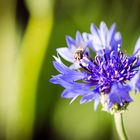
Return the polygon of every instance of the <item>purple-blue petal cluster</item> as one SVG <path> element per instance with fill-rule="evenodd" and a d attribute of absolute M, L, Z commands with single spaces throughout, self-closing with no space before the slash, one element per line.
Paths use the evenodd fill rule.
<path fill-rule="evenodd" d="M 122 44 L 122 40 L 120 32 L 116 32 L 116 25 L 114 24 L 108 29 L 105 23 L 101 22 L 99 29 L 93 23 L 90 29 L 91 33 L 84 33 L 82 34 L 79 32 L 76 33 L 76 39 L 74 39 L 69 36 L 66 37 L 66 40 L 68 47 L 62 48 L 57 48 L 58 57 L 53 57 L 56 59 L 52 63 L 59 73 L 58 75 L 54 76 L 50 79 L 50 82 L 61 85 L 65 88 L 61 96 L 64 98 L 72 98 L 71 103 L 79 96 L 81 96 L 81 100 L 80 103 L 87 103 L 94 100 L 94 108 L 95 110 L 100 102 L 104 108 L 109 111 L 115 106 L 116 106 L 121 110 L 133 100 L 128 93 L 132 90 L 139 92 L 140 90 L 140 69 L 139 71 L 140 63 L 140 36 L 137 42 L 132 56 L 128 56 L 123 52 L 121 50 Z M 62 62 L 60 57 L 71 63 L 70 66 L 67 66 Z M 91 50 L 96 54 L 94 57 L 90 55 Z"/>

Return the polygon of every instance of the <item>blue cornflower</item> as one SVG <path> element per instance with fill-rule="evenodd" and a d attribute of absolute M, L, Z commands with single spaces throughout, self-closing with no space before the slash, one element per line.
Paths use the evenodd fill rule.
<path fill-rule="evenodd" d="M 78 96 L 82 97 L 80 101 L 81 104 L 89 102 L 94 101 L 94 108 L 95 110 L 100 102 L 103 107 L 103 109 L 107 111 L 114 112 L 125 110 L 127 106 L 132 100 L 129 94 L 130 91 L 133 90 L 136 92 L 140 91 L 140 69 L 139 71 L 140 63 L 140 36 L 137 42 L 132 56 L 128 56 L 123 52 L 121 51 L 122 41 L 121 34 L 118 32 L 116 32 L 116 25 L 114 24 L 108 29 L 105 23 L 101 22 L 99 30 L 95 25 L 91 24 L 91 33 L 86 33 L 80 34 L 78 31 L 76 34 L 76 38 L 75 40 L 67 35 L 66 40 L 68 48 L 61 48 L 57 49 L 58 57 L 53 57 L 56 59 L 53 63 L 54 66 L 60 74 L 53 76 L 50 80 L 52 83 L 61 85 L 65 88 L 62 94 L 62 97 L 67 98 L 71 98 L 71 104 Z M 61 60 L 60 55 L 64 59 L 72 63 L 70 66 L 66 66 Z M 90 51 L 94 51 L 97 55 L 94 57 L 90 55 Z"/>

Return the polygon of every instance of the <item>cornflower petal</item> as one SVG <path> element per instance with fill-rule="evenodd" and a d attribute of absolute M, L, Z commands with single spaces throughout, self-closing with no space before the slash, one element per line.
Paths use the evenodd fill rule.
<path fill-rule="evenodd" d="M 61 80 L 62 79 L 66 81 L 71 81 L 71 82 L 84 79 L 85 78 L 87 74 L 83 72 L 77 71 L 75 71 L 66 66 L 62 63 L 56 62 L 58 61 L 53 61 L 53 63 L 54 67 L 58 70 L 57 71 L 61 73 L 61 74 L 56 77 L 54 75 L 53 80 L 56 79 L 56 78 L 61 76 Z"/>
<path fill-rule="evenodd" d="M 74 39 L 72 37 L 68 36 L 66 36 L 66 42 L 68 46 L 69 49 L 72 50 L 74 49 L 76 44 Z"/>
<path fill-rule="evenodd" d="M 116 31 L 116 24 L 113 24 L 110 28 L 108 33 L 107 36 L 107 44 L 109 47 L 112 42 L 113 42 L 115 33 Z"/>
<path fill-rule="evenodd" d="M 135 76 L 131 79 L 129 84 L 136 93 L 140 91 L 140 69 Z"/>
<path fill-rule="evenodd" d="M 72 52 L 67 48 L 58 48 L 57 51 L 59 55 L 67 61 L 71 62 L 72 64 L 75 60 L 73 54 L 73 52 Z"/>
<path fill-rule="evenodd" d="M 93 101 L 94 101 L 94 110 L 96 110 L 100 101 L 100 93 L 98 89 L 94 89 L 91 93 L 85 94 L 80 101 L 81 104 L 86 103 Z"/>
<path fill-rule="evenodd" d="M 116 103 L 120 105 L 121 106 L 123 106 L 125 102 L 129 102 L 133 101 L 131 97 L 129 95 L 129 91 L 131 90 L 130 86 L 126 85 L 124 86 L 120 84 L 115 83 L 112 87 L 110 92 L 108 96 L 109 100 L 109 102 L 108 107 L 111 108 L 113 104 L 114 105 Z"/>
<path fill-rule="evenodd" d="M 82 41 L 83 40 L 82 36 L 78 30 L 76 33 L 76 43 L 78 43 Z"/>
<path fill-rule="evenodd" d="M 136 43 L 133 54 L 135 54 L 136 56 L 137 52 L 139 56 L 140 54 L 140 35 Z"/>
<path fill-rule="evenodd" d="M 100 35 L 103 48 L 104 50 L 105 48 L 105 47 L 107 44 L 106 39 L 107 41 L 107 37 L 108 29 L 105 23 L 103 22 L 101 22 L 100 25 Z"/>

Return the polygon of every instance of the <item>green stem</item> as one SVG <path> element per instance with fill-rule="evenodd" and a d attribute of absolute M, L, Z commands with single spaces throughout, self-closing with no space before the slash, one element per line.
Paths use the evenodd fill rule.
<path fill-rule="evenodd" d="M 128 140 L 128 138 L 126 134 L 123 122 L 123 117 L 122 113 L 115 113 L 114 116 L 115 123 L 118 134 L 120 138 L 120 140 Z"/>

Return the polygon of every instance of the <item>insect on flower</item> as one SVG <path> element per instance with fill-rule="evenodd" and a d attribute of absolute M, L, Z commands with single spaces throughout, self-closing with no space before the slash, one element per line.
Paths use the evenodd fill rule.
<path fill-rule="evenodd" d="M 85 49 L 81 47 L 79 47 L 79 49 L 78 47 L 74 53 L 74 58 L 78 61 L 80 61 L 83 57 L 83 56 Z"/>
<path fill-rule="evenodd" d="M 64 98 L 71 98 L 71 104 L 78 96 L 82 97 L 79 103 L 87 103 L 94 100 L 94 108 L 95 110 L 100 102 L 102 105 L 102 109 L 112 113 L 124 111 L 132 100 L 129 93 L 132 89 L 137 92 L 140 91 L 140 84 L 139 86 L 140 78 L 140 36 L 137 42 L 132 56 L 128 56 L 123 52 L 121 50 L 122 44 L 122 40 L 120 32 L 116 32 L 116 25 L 114 24 L 108 29 L 105 23 L 101 22 L 99 30 L 95 25 L 92 24 L 90 29 L 92 33 L 83 33 L 81 36 L 80 32 L 76 32 L 76 38 L 75 40 L 68 36 L 66 38 L 68 48 L 61 48 L 57 49 L 58 55 L 53 62 L 54 66 L 60 74 L 54 76 L 49 80 L 54 84 L 59 84 L 65 88 L 61 96 Z M 68 61 L 72 63 L 70 66 L 67 66 L 62 62 L 60 57 L 61 57 Z M 90 55 L 91 51 L 95 52 L 96 56 L 94 57 Z M 75 63 L 75 59 L 77 62 L 79 63 Z"/>

